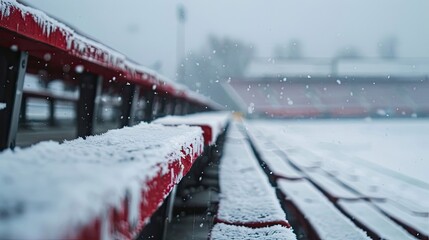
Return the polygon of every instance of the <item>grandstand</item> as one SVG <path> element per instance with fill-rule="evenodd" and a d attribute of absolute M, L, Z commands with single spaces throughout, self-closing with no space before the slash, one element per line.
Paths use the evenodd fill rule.
<path fill-rule="evenodd" d="M 331 117 L 420 117 L 427 116 L 429 112 L 429 82 L 428 75 L 424 72 L 426 68 L 422 65 L 417 72 L 398 71 L 396 62 L 391 62 L 388 69 L 389 63 L 379 64 L 384 66 L 376 72 L 368 68 L 365 62 L 360 61 L 356 63 L 353 72 L 349 67 L 350 63 L 336 63 L 335 68 L 327 64 L 324 68 L 320 66 L 309 74 L 305 71 L 297 72 L 298 67 L 293 69 L 288 68 L 285 63 L 271 63 L 269 67 L 251 64 L 248 75 L 241 79 L 236 79 L 227 84 L 223 85 L 242 110 L 254 116 L 283 117 L 291 118 L 314 117 L 320 118 Z M 336 74 L 329 74 L 327 69 L 336 69 Z M 394 75 L 389 75 L 391 69 Z M 296 65 L 293 61 L 290 65 Z M 283 66 L 284 72 L 280 71 Z"/>

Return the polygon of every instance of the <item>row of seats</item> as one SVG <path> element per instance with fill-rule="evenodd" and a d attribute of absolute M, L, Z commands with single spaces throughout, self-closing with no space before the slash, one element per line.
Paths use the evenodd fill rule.
<path fill-rule="evenodd" d="M 0 211 L 1 215 L 0 239 L 130 239 L 135 238 L 148 223 L 151 217 L 160 206 L 173 188 L 188 172 L 198 157 L 202 155 L 206 143 L 212 144 L 212 135 L 216 139 L 229 120 L 229 113 L 220 113 L 204 113 L 172 118 L 168 118 L 168 125 L 142 123 L 138 125 L 110 131 L 104 134 L 65 142 L 61 144 L 54 142 L 43 142 L 25 149 L 6 150 L 0 154 Z M 206 127 L 211 134 L 204 134 L 200 124 Z M 171 124 L 176 119 L 179 124 Z M 208 118 L 214 120 L 206 122 Z"/>
<path fill-rule="evenodd" d="M 259 153 L 262 161 L 275 176 L 275 183 L 285 196 L 287 201 L 291 202 L 308 221 L 316 235 L 322 239 L 364 239 L 365 235 L 361 229 L 365 230 L 369 237 L 387 239 L 426 239 L 428 235 L 429 224 L 427 212 L 427 192 L 409 184 L 406 186 L 399 180 L 380 174 L 369 168 L 362 169 L 361 165 L 353 164 L 353 160 L 345 161 L 346 156 L 327 156 L 323 157 L 306 149 L 291 148 L 289 143 L 280 141 L 269 135 L 274 133 L 268 133 L 254 125 L 249 125 L 248 127 L 252 142 Z M 388 185 L 379 185 L 384 182 L 395 183 Z M 286 164 L 288 167 L 278 167 Z"/>

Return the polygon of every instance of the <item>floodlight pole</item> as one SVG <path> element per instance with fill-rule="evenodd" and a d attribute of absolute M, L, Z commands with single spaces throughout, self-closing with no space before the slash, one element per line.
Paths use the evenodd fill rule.
<path fill-rule="evenodd" d="M 177 68 L 176 72 L 177 76 L 177 78 L 182 77 L 183 79 L 179 79 L 179 81 L 184 81 L 185 79 L 186 74 L 185 61 L 183 62 L 183 66 L 181 66 L 181 61 L 185 59 L 185 30 L 186 12 L 184 7 L 181 3 L 177 8 L 177 17 L 178 23 L 177 21 L 176 48 Z M 178 73 L 183 73 L 181 74 Z"/>

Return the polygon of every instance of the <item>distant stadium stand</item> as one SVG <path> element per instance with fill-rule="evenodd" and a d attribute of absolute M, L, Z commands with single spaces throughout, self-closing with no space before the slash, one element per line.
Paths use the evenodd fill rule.
<path fill-rule="evenodd" d="M 324 69 L 311 69 L 311 75 L 303 71 L 310 68 L 298 68 L 294 62 L 287 68 L 287 64 L 281 63 L 271 63 L 272 66 L 250 64 L 249 72 L 246 77 L 223 84 L 227 91 L 240 107 L 242 111 L 247 112 L 251 116 L 284 117 L 291 118 L 314 117 L 418 117 L 427 116 L 429 112 L 429 82 L 427 66 L 422 63 L 418 71 L 407 71 L 403 68 L 398 70 L 393 62 L 393 70 L 388 68 L 386 62 L 378 71 L 368 68 L 366 62 L 360 60 L 354 66 L 362 71 L 351 70 L 347 67 L 350 63 L 335 62 L 335 67 L 328 65 Z M 330 68 L 335 70 L 335 75 L 328 74 Z M 291 66 L 296 66 L 297 70 L 291 69 Z M 387 74 L 392 70 L 394 75 Z M 296 73 L 298 69 L 302 74 Z M 378 64 L 372 67 L 377 68 Z M 351 71 L 351 75 L 346 73 Z"/>

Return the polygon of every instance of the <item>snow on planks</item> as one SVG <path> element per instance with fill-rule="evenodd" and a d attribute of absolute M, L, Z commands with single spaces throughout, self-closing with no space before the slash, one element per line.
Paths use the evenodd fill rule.
<path fill-rule="evenodd" d="M 329 151 L 324 144 L 317 144 L 311 147 L 306 146 L 305 137 L 292 132 L 290 136 L 279 126 L 264 125 L 251 123 L 248 130 L 259 133 L 257 141 L 263 142 L 270 141 L 280 149 L 283 156 L 288 162 L 302 171 L 303 175 L 313 183 L 312 187 L 323 192 L 331 200 L 331 205 L 338 208 L 355 222 L 359 223 L 362 228 L 367 230 L 371 236 L 383 237 L 388 236 L 397 231 L 406 230 L 414 236 L 421 239 L 427 239 L 429 226 L 428 202 L 426 200 L 429 196 L 427 189 L 418 185 L 413 185 L 409 179 L 394 175 L 366 163 L 364 159 L 353 156 L 353 152 Z M 357 207 L 361 204 L 368 205 L 364 210 L 366 214 L 354 216 L 353 202 Z M 339 205 L 349 199 L 347 208 Z M 379 225 L 371 224 L 379 221 Z M 399 232 L 396 236 L 402 236 Z"/>
<path fill-rule="evenodd" d="M 370 203 L 366 201 L 358 200 L 360 201 L 354 201 L 340 200 L 338 203 L 341 208 L 351 216 L 371 231 L 375 233 L 379 238 L 383 239 L 402 240 L 411 239 L 415 239 L 404 229 L 387 217 L 377 209 Z"/>
<path fill-rule="evenodd" d="M 244 137 L 235 124 L 232 125 L 225 145 L 220 167 L 220 188 L 221 192 L 218 212 L 216 219 L 216 224 L 212 230 L 211 239 L 260 239 L 258 237 L 262 237 L 261 239 L 296 239 L 277 198 L 274 190 L 270 185 L 267 177 L 258 163 L 249 145 L 246 141 L 240 140 Z"/>
<path fill-rule="evenodd" d="M 0 227 L 0 239 L 99 239 L 112 238 L 131 239 L 146 224 L 153 213 L 161 204 L 172 188 L 187 172 L 195 160 L 203 151 L 203 136 L 200 128 L 184 126 L 172 127 L 143 123 L 133 127 L 110 131 L 102 135 L 79 139 L 59 144 L 55 142 L 45 142 L 26 149 L 8 150 L 0 153 L 0 211 L 2 215 Z"/>
<path fill-rule="evenodd" d="M 240 226 L 236 226 L 219 223 L 214 226 L 211 233 L 211 238 L 218 240 L 250 240 L 248 239 L 257 240 L 290 240 L 297 238 L 291 230 L 278 225 L 273 226 L 269 227 L 257 228 L 251 228 Z"/>
<path fill-rule="evenodd" d="M 289 164 L 280 156 L 276 153 L 278 150 L 277 146 L 270 141 L 265 138 L 261 133 L 253 131 L 253 129 L 248 127 L 248 134 L 252 143 L 256 150 L 259 154 L 262 161 L 266 164 L 272 175 L 276 178 L 280 178 L 292 180 L 302 179 L 304 176 L 298 171 Z"/>
<path fill-rule="evenodd" d="M 198 126 L 202 128 L 205 142 L 205 145 L 212 145 L 216 143 L 217 138 L 220 134 L 224 132 L 227 125 L 230 120 L 231 116 L 231 112 L 207 112 L 203 113 L 190 114 L 182 116 L 168 116 L 161 118 L 157 119 L 152 123 L 167 125 L 183 125 Z"/>
<path fill-rule="evenodd" d="M 320 239 L 348 239 L 352 240 L 359 239 L 370 239 L 362 230 L 357 227 L 335 207 L 328 199 L 306 180 L 290 181 L 279 179 L 278 184 L 280 189 L 293 203 L 310 223 L 317 233 Z"/>
<path fill-rule="evenodd" d="M 393 201 L 386 201 L 384 202 L 375 202 L 374 204 L 384 213 L 390 217 L 408 228 L 418 236 L 419 236 L 423 239 L 429 239 L 429 216 L 420 216 L 403 210 L 400 205 L 399 205 Z M 422 237 L 423 234 L 426 237 Z"/>

